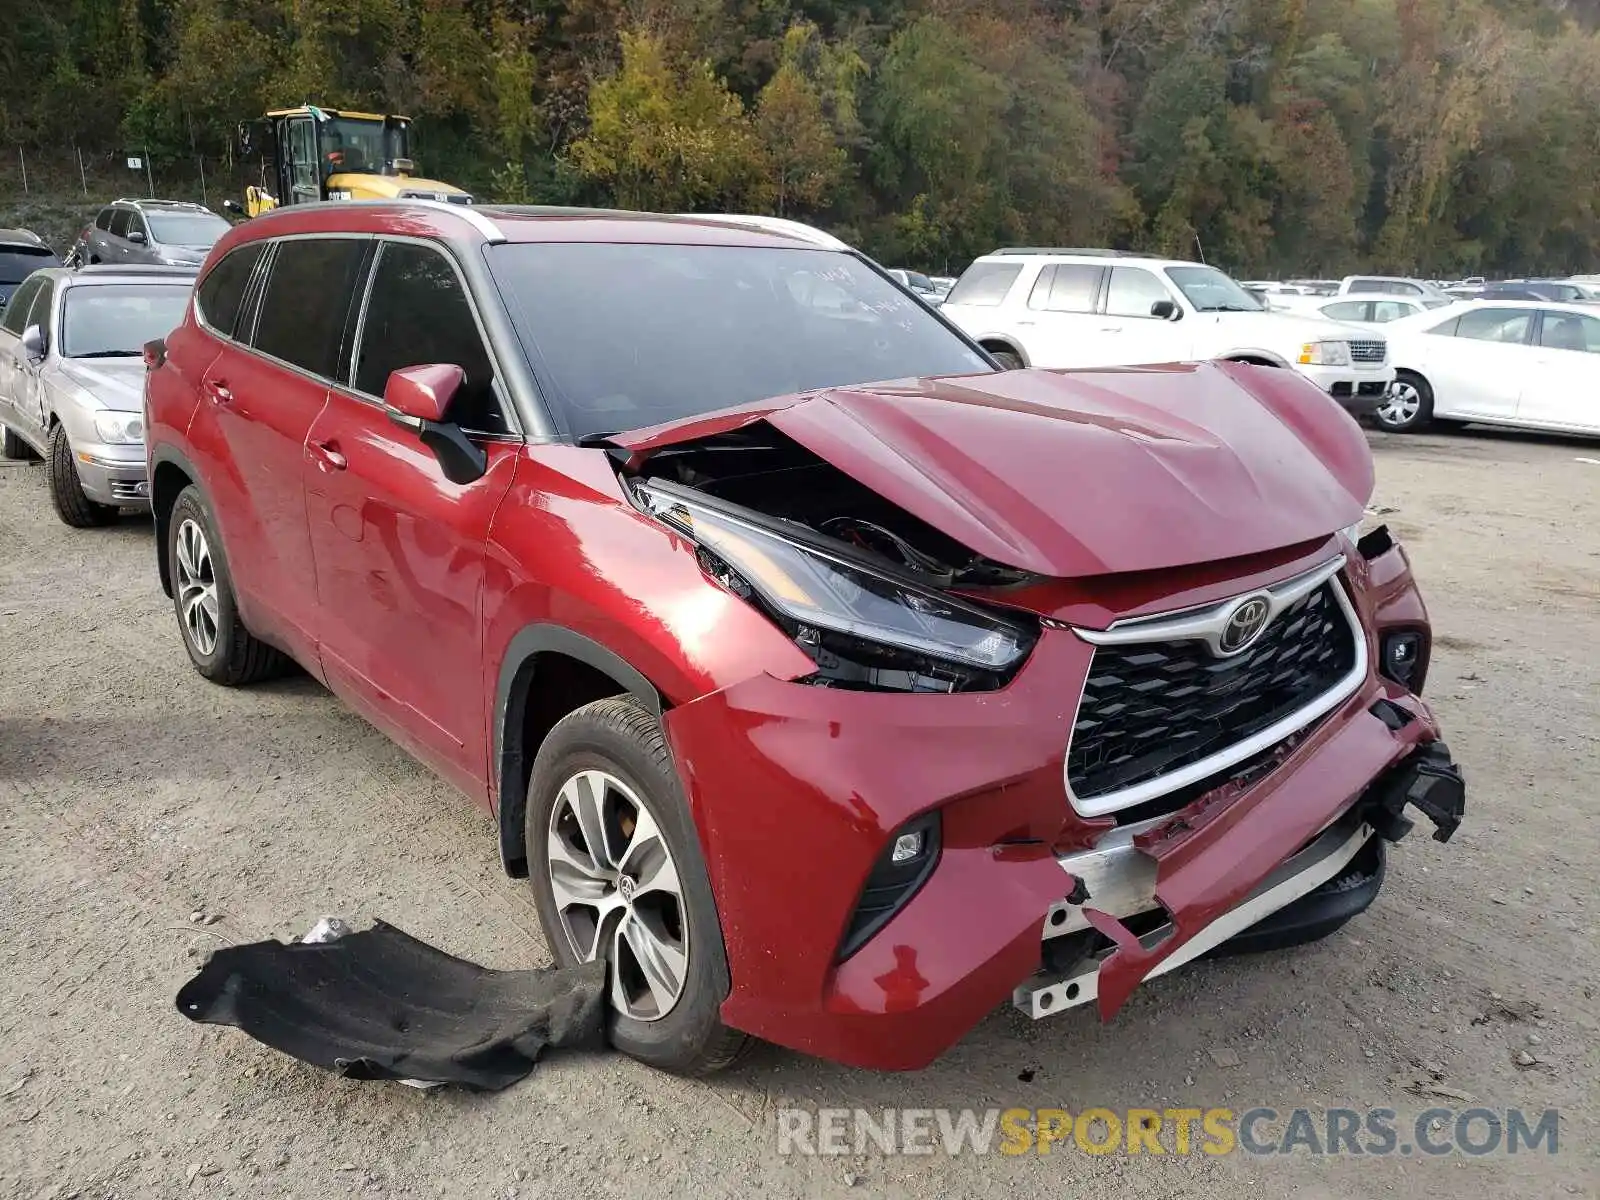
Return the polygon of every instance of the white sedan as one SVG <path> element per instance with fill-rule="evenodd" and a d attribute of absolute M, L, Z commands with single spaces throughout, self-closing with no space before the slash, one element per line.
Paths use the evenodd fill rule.
<path fill-rule="evenodd" d="M 1388 397 L 1374 416 L 1380 427 L 1394 431 L 1413 431 L 1432 423 L 1486 423 L 1557 432 L 1600 435 L 1600 311 L 1580 304 L 1484 300 L 1467 302 L 1391 322 L 1384 327 L 1397 377 Z"/>

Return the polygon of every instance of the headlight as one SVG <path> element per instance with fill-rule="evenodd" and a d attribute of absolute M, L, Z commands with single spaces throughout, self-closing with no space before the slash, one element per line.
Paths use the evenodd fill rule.
<path fill-rule="evenodd" d="M 828 631 L 996 674 L 1006 673 L 1025 656 L 1033 641 L 1025 627 L 934 590 L 924 589 L 769 530 L 645 483 L 635 489 L 646 510 L 694 541 L 713 561 L 701 563 L 715 579 L 747 599 L 753 593 L 772 613 L 794 625 L 788 631 L 814 658 L 821 649 L 819 631 Z"/>
<path fill-rule="evenodd" d="M 1350 364 L 1349 345 L 1343 341 L 1317 341 L 1303 344 L 1298 360 L 1301 365 L 1342 366 Z"/>
<path fill-rule="evenodd" d="M 101 411 L 94 414 L 94 422 L 101 441 L 105 443 L 122 445 L 139 444 L 143 443 L 144 422 L 141 414 L 109 411 Z"/>

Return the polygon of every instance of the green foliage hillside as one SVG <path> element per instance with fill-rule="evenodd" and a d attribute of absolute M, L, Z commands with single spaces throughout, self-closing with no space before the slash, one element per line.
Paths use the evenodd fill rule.
<path fill-rule="evenodd" d="M 168 182 L 184 163 L 209 162 L 211 198 L 244 180 L 228 152 L 234 123 L 272 106 L 303 102 L 401 112 L 414 118 L 422 168 L 492 199 L 768 211 L 821 223 L 891 261 L 949 270 L 999 243 L 1115 245 L 1206 257 L 1244 274 L 1336 273 L 1357 268 L 1437 274 L 1565 272 L 1600 267 L 1600 48 L 1594 0 L 569 0 L 0 0 L 0 159 L 76 155 L 104 165 L 128 147 L 146 147 Z M 0 203 L 18 200 L 10 173 Z"/>

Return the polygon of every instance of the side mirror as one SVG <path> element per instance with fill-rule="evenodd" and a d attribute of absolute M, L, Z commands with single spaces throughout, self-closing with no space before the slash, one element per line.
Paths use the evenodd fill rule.
<path fill-rule="evenodd" d="M 487 471 L 487 456 L 483 449 L 469 440 L 459 426 L 444 419 L 448 406 L 464 381 L 464 373 L 460 367 L 452 364 L 430 364 L 403 368 L 392 373 L 385 386 L 384 399 L 391 421 L 414 432 L 422 443 L 433 453 L 447 479 L 458 485 L 468 484 L 482 477 Z"/>
<path fill-rule="evenodd" d="M 224 211 L 234 215 L 241 216 L 245 215 L 243 207 L 238 201 L 231 199 L 225 199 L 222 206 Z"/>
<path fill-rule="evenodd" d="M 147 240 L 146 234 L 140 230 L 130 230 L 126 235 L 129 242 L 136 244 L 145 244 Z"/>
<path fill-rule="evenodd" d="M 1152 317 L 1165 320 L 1178 320 L 1182 318 L 1182 309 L 1173 301 L 1169 299 L 1152 302 L 1150 312 Z"/>
<path fill-rule="evenodd" d="M 27 326 L 21 337 L 21 346 L 25 355 L 30 362 L 39 362 L 45 357 L 46 351 L 45 339 L 42 329 L 38 324 Z"/>

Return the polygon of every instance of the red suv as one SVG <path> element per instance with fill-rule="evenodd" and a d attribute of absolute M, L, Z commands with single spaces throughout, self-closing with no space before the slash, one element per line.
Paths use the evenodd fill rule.
<path fill-rule="evenodd" d="M 1074 373 L 1005 370 L 872 263 L 823 236 L 768 223 L 569 210 L 466 209 L 412 202 L 297 206 L 235 227 L 210 253 L 183 325 L 147 350 L 148 443 L 161 579 L 198 672 L 227 686 L 260 680 L 292 659 L 496 815 L 505 870 L 527 878 L 558 960 L 609 959 L 615 1044 L 651 1064 L 697 1072 L 727 1064 L 748 1035 L 869 1068 L 923 1066 L 1006 999 L 1037 1017 L 1094 1001 L 1108 1018 L 1140 982 L 1206 952 L 1264 948 L 1322 936 L 1371 903 L 1413 805 L 1447 838 L 1461 817 L 1464 788 L 1420 692 L 1429 666 L 1430 627 L 1404 555 L 1381 528 L 1354 541 L 1374 477 L 1357 424 L 1295 372 L 1223 362 Z"/>

